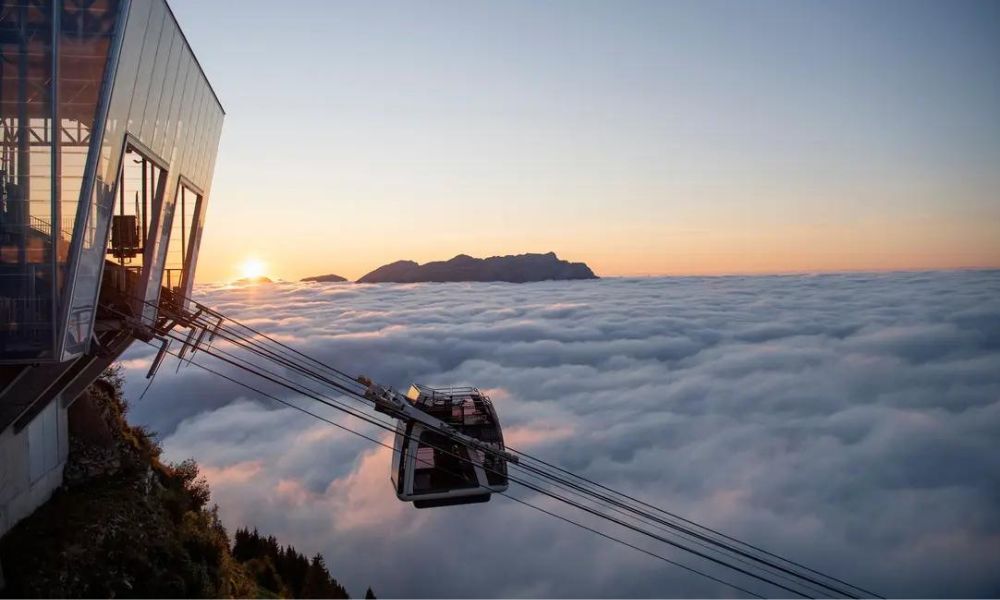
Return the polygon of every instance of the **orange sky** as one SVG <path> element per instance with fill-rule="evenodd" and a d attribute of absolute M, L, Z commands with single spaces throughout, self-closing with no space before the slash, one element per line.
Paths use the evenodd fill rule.
<path fill-rule="evenodd" d="M 406 227 L 373 225 L 369 230 L 328 231 L 321 222 L 296 230 L 297 245 L 282 243 L 279 233 L 257 239 L 254 245 L 244 243 L 241 227 L 219 227 L 210 221 L 206 237 L 199 273 L 200 281 L 226 281 L 245 274 L 240 270 L 248 259 L 260 260 L 271 278 L 293 279 L 332 272 L 353 280 L 385 263 L 404 258 L 422 262 L 447 259 L 461 252 L 481 257 L 511 253 L 556 251 L 562 259 L 587 262 L 600 276 L 658 275 L 930 269 L 1000 266 L 1000 233 L 994 224 L 916 218 L 904 223 L 881 221 L 844 225 L 788 225 L 744 229 L 734 224 L 701 230 L 686 230 L 659 224 L 598 227 L 572 227 L 553 235 L 526 231 L 513 243 L 494 232 L 481 235 L 448 235 L 442 240 L 411 240 Z"/>
<path fill-rule="evenodd" d="M 249 187 L 248 167 L 224 137 L 211 201 L 198 276 L 201 282 L 226 281 L 242 275 L 240 265 L 251 257 L 264 263 L 269 277 L 291 279 L 334 272 L 352 280 L 383 264 L 404 258 L 421 262 L 447 259 L 461 252 L 480 257 L 502 254 L 555 251 L 563 259 L 586 262 L 600 275 L 704 274 L 1000 267 L 1000 203 L 993 202 L 997 176 L 959 181 L 901 183 L 860 178 L 819 191 L 801 183 L 800 172 L 773 183 L 755 182 L 753 177 L 719 173 L 717 181 L 665 183 L 655 177 L 611 186 L 586 170 L 579 174 L 585 185 L 569 179 L 556 183 L 520 182 L 506 174 L 476 185 L 453 185 L 454 176 L 445 175 L 422 191 L 384 183 L 386 179 L 408 180 L 410 166 L 397 176 L 388 166 L 381 176 L 374 167 L 350 160 L 344 169 L 358 168 L 357 175 L 329 178 L 326 188 L 304 176 L 301 202 L 271 201 L 282 196 L 283 180 L 258 180 Z"/>
<path fill-rule="evenodd" d="M 990 12 L 950 11 L 945 3 L 901 15 L 886 4 L 831 5 L 822 3 L 729 6 L 719 11 L 707 3 L 635 3 L 627 12 L 602 2 L 572 8 L 537 3 L 463 4 L 379 10 L 377 3 L 315 4 L 306 18 L 251 1 L 239 5 L 178 0 L 172 5 L 227 111 L 197 277 L 201 282 L 233 279 L 250 256 L 266 263 L 268 276 L 289 279 L 331 272 L 353 279 L 394 259 L 443 260 L 462 252 L 473 256 L 552 251 L 607 275 L 1000 267 L 1000 45 Z M 273 34 L 273 43 L 248 43 L 264 28 Z"/>

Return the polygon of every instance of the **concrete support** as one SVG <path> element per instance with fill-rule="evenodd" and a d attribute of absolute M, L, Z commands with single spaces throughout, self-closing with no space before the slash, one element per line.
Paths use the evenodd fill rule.
<path fill-rule="evenodd" d="M 68 456 L 68 410 L 58 396 L 51 401 L 22 429 L 15 433 L 15 428 L 9 427 L 0 433 L 0 536 L 46 501 L 62 483 L 63 470 Z"/>

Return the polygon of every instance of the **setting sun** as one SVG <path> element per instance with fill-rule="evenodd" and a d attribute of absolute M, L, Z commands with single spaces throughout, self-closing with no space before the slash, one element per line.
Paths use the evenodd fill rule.
<path fill-rule="evenodd" d="M 241 278 L 254 279 L 262 277 L 265 275 L 266 265 L 263 261 L 255 258 L 249 258 L 240 265 Z"/>

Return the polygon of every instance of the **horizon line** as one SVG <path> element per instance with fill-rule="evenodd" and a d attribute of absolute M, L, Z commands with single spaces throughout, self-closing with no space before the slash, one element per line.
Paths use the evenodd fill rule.
<path fill-rule="evenodd" d="M 994 266 L 975 266 L 911 268 L 834 269 L 816 270 L 754 271 L 711 272 L 701 273 L 652 273 L 597 275 L 597 279 L 662 278 L 703 278 L 793 276 L 869 274 L 937 273 L 975 271 L 1000 271 L 1000 265 Z M 195 285 L 231 285 L 245 278 L 238 277 L 231 280 L 199 281 Z M 277 276 L 263 276 L 273 283 L 302 283 L 304 278 L 288 279 Z M 461 281 L 457 282 L 406 282 L 406 286 L 412 283 L 502 283 L 502 281 Z M 335 283 L 359 283 L 356 279 L 345 278 L 345 281 Z M 593 281 L 591 280 L 542 280 L 546 281 Z"/>

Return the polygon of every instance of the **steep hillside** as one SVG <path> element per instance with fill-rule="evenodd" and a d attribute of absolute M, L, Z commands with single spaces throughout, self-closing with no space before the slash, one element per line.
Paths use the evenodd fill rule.
<path fill-rule="evenodd" d="M 129 425 L 125 418 L 127 407 L 121 395 L 121 381 L 113 371 L 91 386 L 70 409 L 70 454 L 64 473 L 64 486 L 48 502 L 0 539 L 0 562 L 6 585 L 1 594 L 8 597 L 319 597 L 348 598 L 347 593 L 328 572 L 320 554 L 310 560 L 290 546 L 281 547 L 273 537 L 263 538 L 264 544 L 248 544 L 249 535 L 239 536 L 234 549 L 215 507 L 209 507 L 210 489 L 193 461 L 165 465 L 160 459 L 160 449 L 147 430 Z"/>

